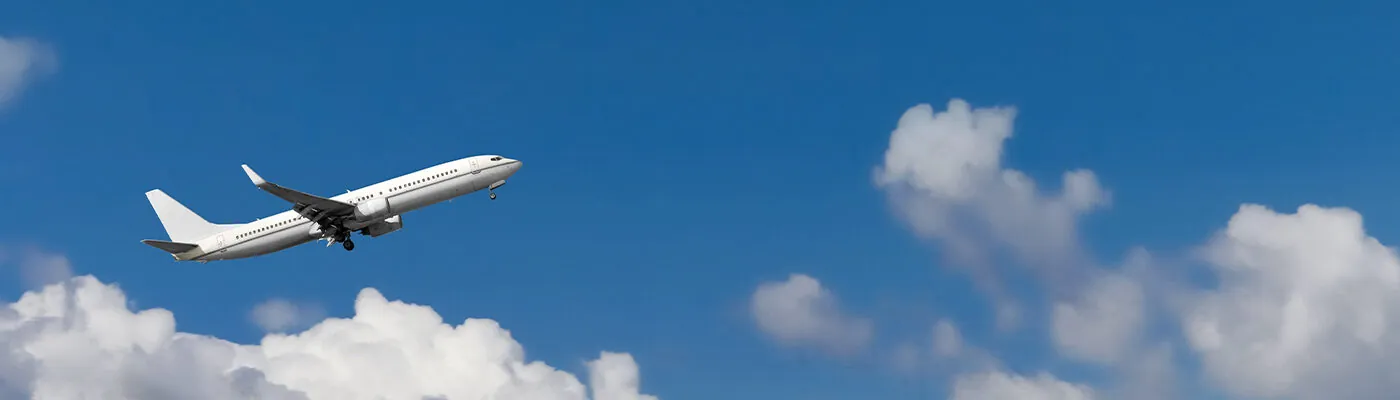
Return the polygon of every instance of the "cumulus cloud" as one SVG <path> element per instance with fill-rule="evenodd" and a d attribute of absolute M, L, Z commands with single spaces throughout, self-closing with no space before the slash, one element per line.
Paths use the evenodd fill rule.
<path fill-rule="evenodd" d="M 1041 373 L 1032 377 L 1028 377 L 997 371 L 960 375 L 955 379 L 950 399 L 955 400 L 1088 400 L 1096 398 L 1094 390 L 1088 386 L 1065 382 L 1047 373 Z"/>
<path fill-rule="evenodd" d="M 329 318 L 296 335 L 266 335 L 258 345 L 241 345 L 208 336 L 176 332 L 174 315 L 164 309 L 128 310 L 125 294 L 115 285 L 104 284 L 91 276 L 81 276 L 24 294 L 19 300 L 0 309 L 0 397 L 50 399 L 96 398 L 113 399 L 410 399 L 439 398 L 462 399 L 587 399 L 586 388 L 575 376 L 537 361 L 526 361 L 521 345 L 492 320 L 469 319 L 458 325 L 447 324 L 429 307 L 388 300 L 374 289 L 363 289 L 357 297 L 353 318 Z M 655 399 L 638 393 L 635 362 L 628 356 L 607 353 L 589 365 L 592 373 L 596 400 Z"/>
<path fill-rule="evenodd" d="M 1227 226 L 1202 248 L 1202 253 L 1217 275 L 1219 284 L 1198 294 L 1181 319 L 1188 341 L 1215 382 L 1236 395 L 1309 399 L 1338 398 L 1388 398 L 1400 388 L 1400 333 L 1400 263 L 1394 251 L 1366 233 L 1361 215 L 1350 209 L 1303 205 L 1294 214 L 1281 214 L 1259 205 L 1243 205 L 1230 220 Z"/>
<path fill-rule="evenodd" d="M 974 108 L 960 98 L 949 101 L 946 111 L 937 112 L 928 104 L 916 105 L 905 112 L 892 133 L 883 164 L 875 169 L 874 179 L 877 186 L 885 190 L 897 213 L 921 236 L 939 242 L 957 264 L 969 268 L 978 283 L 1001 301 L 997 312 L 1004 325 L 1015 322 L 1018 309 L 1010 304 L 991 266 L 998 251 L 1009 250 L 1013 261 L 1032 266 L 1053 277 L 1053 271 L 1080 261 L 1078 222 L 1080 217 L 1109 203 L 1109 193 L 1101 187 L 1094 173 L 1088 170 L 1075 170 L 1063 173 L 1061 193 L 1054 195 L 1043 193 L 1025 173 L 1002 166 L 1003 145 L 1012 135 L 1016 109 L 1008 107 Z"/>
<path fill-rule="evenodd" d="M 0 37 L 0 107 L 5 106 L 19 94 L 28 80 L 52 65 L 52 54 L 46 46 L 34 40 L 25 38 L 10 38 Z"/>
<path fill-rule="evenodd" d="M 250 319 L 266 332 L 283 332 L 304 327 L 324 318 L 326 314 L 322 308 L 313 304 L 303 304 L 280 298 L 273 298 L 260 303 L 253 308 L 249 314 Z"/>
<path fill-rule="evenodd" d="M 603 352 L 598 359 L 588 363 L 590 382 L 593 394 L 593 400 L 659 400 L 656 396 L 639 394 L 640 380 L 639 370 L 631 354 Z"/>
<path fill-rule="evenodd" d="M 1104 272 L 1094 278 L 1085 290 L 1075 300 L 1057 303 L 1054 307 L 1052 317 L 1052 335 L 1054 343 L 1060 352 L 1076 359 L 1107 365 L 1114 364 L 1135 348 L 1145 321 L 1144 308 L 1144 292 L 1139 283 L 1131 277 L 1117 272 Z"/>
<path fill-rule="evenodd" d="M 840 308 L 838 299 L 816 279 L 804 274 L 793 274 L 785 281 L 764 283 L 758 286 L 751 298 L 750 311 L 760 329 L 783 344 L 815 347 L 834 354 L 847 355 L 863 349 L 873 334 L 873 325 L 866 319 L 848 315 Z"/>
<path fill-rule="evenodd" d="M 1045 192 L 1023 173 L 1003 166 L 1003 145 L 1013 135 L 1014 107 L 975 108 L 955 98 L 943 112 L 923 103 L 906 111 L 893 131 L 883 164 L 874 170 L 874 182 L 886 193 L 895 211 L 917 234 L 938 244 L 955 264 L 968 269 L 974 280 L 997 299 L 997 321 L 1011 321 L 1021 311 L 1000 283 L 1003 260 L 1028 266 L 1049 283 L 1051 342 L 1061 356 L 1110 368 L 1097 394 L 1087 386 L 1067 383 L 1045 374 L 1029 377 L 1002 372 L 963 373 L 955 380 L 953 398 L 1111 398 L 1169 399 L 1182 392 L 1178 356 L 1195 365 L 1216 386 L 1238 398 L 1390 398 L 1400 386 L 1400 302 L 1400 256 L 1365 231 L 1360 213 L 1347 209 L 1304 205 L 1292 213 L 1279 213 L 1259 205 L 1243 205 L 1224 228 L 1196 252 L 1215 276 L 1205 279 L 1141 260 L 1147 253 L 1140 250 L 1122 269 L 1096 269 L 1079 242 L 1078 225 L 1084 216 L 1108 205 L 1111 197 L 1089 170 L 1065 171 L 1058 194 Z M 955 325 L 936 324 L 932 352 L 945 357 L 959 347 L 965 355 L 978 349 L 960 344 Z M 1183 334 L 1185 347 L 1178 354 L 1176 333 Z"/>
<path fill-rule="evenodd" d="M 1016 110 L 1008 107 L 973 108 L 964 100 L 954 99 L 949 102 L 945 111 L 936 113 L 929 104 L 920 104 L 907 110 L 892 133 L 883 165 L 876 169 L 876 184 L 890 192 L 903 214 L 919 233 L 946 241 L 954 252 L 976 259 L 984 258 L 985 243 L 992 242 L 1013 250 L 1026 261 L 1039 264 L 1039 260 L 1065 260 L 1078 251 L 1077 217 L 1109 203 L 1109 195 L 1099 184 L 1094 173 L 1088 170 L 1075 170 L 1064 173 L 1062 193 L 1053 196 L 1041 193 L 1034 182 L 1022 172 L 1002 167 L 1003 143 L 1011 137 Z"/>

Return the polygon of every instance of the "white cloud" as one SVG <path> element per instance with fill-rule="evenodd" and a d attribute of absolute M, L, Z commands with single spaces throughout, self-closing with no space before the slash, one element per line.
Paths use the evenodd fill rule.
<path fill-rule="evenodd" d="M 1092 280 L 1086 290 L 1071 302 L 1059 302 L 1054 307 L 1052 317 L 1052 334 L 1054 342 L 1060 352 L 1073 358 L 1111 366 L 1135 349 L 1145 321 L 1143 288 L 1133 278 L 1117 272 L 1102 272 Z"/>
<path fill-rule="evenodd" d="M 1313 399 L 1340 398 L 1390 398 L 1400 387 L 1400 290 L 1400 258 L 1395 250 L 1366 234 L 1360 215 L 1352 210 L 1305 205 L 1292 214 L 1280 214 L 1261 206 L 1243 205 L 1224 230 L 1205 245 L 1201 254 L 1219 280 L 1197 289 L 1185 288 L 1202 283 L 1181 271 L 1154 265 L 1130 265 L 1118 270 L 1093 270 L 1080 245 L 1078 227 L 1083 216 L 1109 204 L 1111 197 L 1089 170 L 1064 172 L 1061 191 L 1054 195 L 1039 189 L 1025 174 L 1002 165 L 1003 144 L 1012 136 L 1016 110 L 1008 107 L 975 108 L 956 98 L 941 113 L 924 104 L 907 110 L 892 133 L 883 164 L 875 170 L 874 182 L 886 192 L 895 211 L 917 234 L 936 243 L 985 290 L 998 300 L 995 310 L 999 326 L 1017 320 L 1022 309 L 1010 299 L 996 269 L 1002 260 L 1018 262 L 1047 278 L 1052 341 L 1061 356 L 1110 367 L 1104 396 L 1117 398 L 1168 399 L 1183 391 L 1171 338 L 1150 342 L 1150 326 L 1179 324 L 1191 351 L 1180 354 L 1199 364 L 1213 384 L 1238 397 Z M 1069 384 L 1044 374 L 1031 378 L 999 372 L 961 374 L 956 383 L 953 398 L 1093 398 L 1090 387 Z M 936 325 L 933 354 L 977 353 L 975 346 L 954 346 L 955 327 Z M 1157 320 L 1159 316 L 1178 317 L 1171 321 Z"/>
<path fill-rule="evenodd" d="M 29 287 L 35 288 L 64 281 L 72 276 L 72 267 L 67 257 L 61 255 L 46 253 L 35 250 L 31 250 L 26 252 L 19 262 L 21 280 Z"/>
<path fill-rule="evenodd" d="M 1003 107 L 973 108 L 964 100 L 954 99 L 949 102 L 945 111 L 935 113 L 931 105 L 921 104 L 907 110 L 892 133 L 883 164 L 875 170 L 875 183 L 885 191 L 899 214 L 919 235 L 939 242 L 954 260 L 971 271 L 975 281 L 999 300 L 998 318 L 1000 325 L 1014 325 L 1019 310 L 1010 303 L 992 269 L 993 255 L 999 250 L 1010 250 L 1014 260 L 1047 272 L 1078 263 L 1080 258 L 1078 220 L 1082 215 L 1108 204 L 1111 197 L 1099 184 L 1094 173 L 1088 170 L 1075 170 L 1064 173 L 1061 194 L 1045 195 L 1027 175 L 1002 165 L 1003 145 L 1012 135 L 1016 110 Z"/>
<path fill-rule="evenodd" d="M 173 314 L 161 308 L 130 312 L 123 292 L 114 285 L 106 285 L 91 276 L 81 276 L 25 294 L 16 302 L 0 308 L 0 398 L 70 399 L 81 398 L 130 399 L 399 399 L 447 398 L 454 399 L 586 399 L 586 388 L 575 376 L 537 361 L 526 361 L 521 345 L 492 320 L 469 319 L 457 326 L 448 325 L 429 307 L 387 300 L 375 289 L 365 289 L 357 296 L 353 318 L 329 318 L 296 335 L 266 335 L 260 345 L 239 345 L 214 337 L 176 332 Z M 652 399 L 628 394 L 637 392 L 636 366 L 631 358 L 607 353 L 590 365 L 595 383 L 604 385 L 596 400 Z"/>
<path fill-rule="evenodd" d="M 950 398 L 954 400 L 1089 400 L 1095 398 L 1095 391 L 1088 386 L 1064 382 L 1047 373 L 1042 373 L 1030 378 L 996 371 L 960 375 L 955 380 Z"/>
<path fill-rule="evenodd" d="M 26 82 L 38 72 L 51 65 L 52 56 L 47 47 L 32 39 L 0 37 L 0 107 L 5 106 L 19 94 Z"/>
<path fill-rule="evenodd" d="M 908 373 L 921 371 L 938 375 L 950 375 L 960 373 L 990 371 L 1005 368 L 1002 362 L 994 354 L 965 341 L 962 333 L 955 322 L 947 318 L 941 318 L 930 328 L 930 335 L 921 337 L 919 341 L 914 343 L 904 343 L 893 348 L 891 354 L 891 363 L 897 371 Z"/>
<path fill-rule="evenodd" d="M 1103 397 L 1119 399 L 1146 400 L 1172 400 L 1190 397 L 1180 395 L 1183 391 L 1178 387 L 1179 381 L 1172 346 L 1163 343 L 1151 348 L 1146 348 L 1132 354 L 1133 358 L 1122 361 L 1124 366 L 1115 370 L 1119 375 L 1119 380 L 1110 394 Z"/>
<path fill-rule="evenodd" d="M 631 355 L 622 353 L 603 352 L 599 359 L 589 362 L 588 366 L 590 378 L 590 383 L 593 393 L 593 400 L 657 400 L 657 397 L 639 393 L 640 381 L 639 370 Z"/>
<path fill-rule="evenodd" d="M 302 304 L 285 299 L 275 298 L 264 301 L 255 306 L 249 314 L 249 318 L 266 332 L 283 332 L 308 326 L 324 318 L 326 314 L 322 308 L 311 304 Z"/>
<path fill-rule="evenodd" d="M 764 283 L 758 286 L 751 299 L 750 311 L 760 329 L 783 344 L 816 347 L 835 354 L 847 355 L 863 349 L 873 334 L 873 326 L 868 320 L 847 315 L 842 311 L 834 294 L 824 288 L 818 280 L 804 274 L 792 274 L 786 281 Z"/>
<path fill-rule="evenodd" d="M 1400 389 L 1400 333 L 1396 324 L 1400 321 L 1400 263 L 1394 251 L 1366 234 L 1360 213 L 1347 209 L 1303 205 L 1293 214 L 1279 214 L 1260 205 L 1243 205 L 1224 229 L 1205 246 L 1202 252 L 1219 277 L 1218 286 L 1199 294 L 1181 317 L 1188 342 L 1201 358 L 1205 371 L 1219 385 L 1235 395 L 1308 399 L 1341 398 L 1387 398 Z"/>
<path fill-rule="evenodd" d="M 941 319 L 935 324 L 933 338 L 933 346 L 934 354 L 942 358 L 956 357 L 962 350 L 963 345 L 961 335 L 956 325 L 946 319 Z"/>
<path fill-rule="evenodd" d="M 1076 170 L 1064 173 L 1062 193 L 1056 197 L 1042 194 L 1031 179 L 1019 171 L 1002 167 L 1003 144 L 1011 137 L 1016 111 L 1012 108 L 973 108 L 964 100 L 954 99 L 948 103 L 946 111 L 935 113 L 931 105 L 921 104 L 907 110 L 892 133 L 884 164 L 876 170 L 876 183 L 891 193 L 914 228 L 922 234 L 948 241 L 956 251 L 984 251 L 982 243 L 989 240 L 1007 246 L 1029 261 L 1046 259 L 1063 260 L 1078 251 L 1077 217 L 1107 204 L 1110 196 L 1100 186 L 1093 172 L 1088 170 Z"/>
<path fill-rule="evenodd" d="M 1052 309 L 1050 333 L 1060 355 L 1112 368 L 1112 394 L 1138 398 L 1171 398 L 1180 381 L 1170 338 L 1150 348 L 1146 332 L 1153 323 L 1179 322 L 1187 343 L 1214 384 L 1236 396 L 1303 399 L 1384 397 L 1400 388 L 1400 292 L 1400 256 L 1365 232 L 1360 215 L 1348 209 L 1303 206 L 1294 214 L 1279 214 L 1261 206 L 1243 205 L 1224 230 L 1205 246 L 1202 253 L 1219 280 L 1206 290 L 1179 287 L 1196 281 L 1135 259 L 1121 270 L 1093 270 L 1078 241 L 1081 217 L 1111 202 L 1091 171 L 1065 172 L 1060 194 L 1045 194 L 1026 175 L 1002 165 L 1003 143 L 1013 135 L 1014 108 L 973 108 L 961 100 L 952 100 L 942 113 L 925 104 L 905 112 L 892 134 L 883 165 L 876 169 L 874 180 L 886 192 L 899 215 L 921 236 L 936 242 L 998 300 L 997 322 L 1014 321 L 1020 309 L 1003 290 L 995 267 L 1003 254 L 1048 278 Z M 994 372 L 962 375 L 956 386 L 959 395 L 983 398 L 1043 398 L 1031 393 L 1052 386 L 1061 397 L 1089 396 L 1088 387 L 1064 384 L 1044 375 L 1034 379 Z M 954 347 L 952 327 L 938 327 L 933 346 L 935 354 L 949 354 Z M 1180 321 L 1155 321 L 1153 312 L 1163 311 Z"/>

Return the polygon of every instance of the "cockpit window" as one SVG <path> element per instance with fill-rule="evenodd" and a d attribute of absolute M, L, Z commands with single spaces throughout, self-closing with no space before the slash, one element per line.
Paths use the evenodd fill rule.
<path fill-rule="evenodd" d="M 502 157 L 498 156 L 494 157 L 493 157 L 489 160 L 494 161 L 498 161 L 502 159 Z"/>

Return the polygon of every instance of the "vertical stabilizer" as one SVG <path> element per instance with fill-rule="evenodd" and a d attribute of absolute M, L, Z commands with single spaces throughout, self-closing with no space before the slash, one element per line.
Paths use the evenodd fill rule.
<path fill-rule="evenodd" d="M 210 223 L 159 189 L 147 191 L 146 195 L 172 242 L 195 243 L 200 240 L 232 227 L 231 225 L 223 225 Z"/>

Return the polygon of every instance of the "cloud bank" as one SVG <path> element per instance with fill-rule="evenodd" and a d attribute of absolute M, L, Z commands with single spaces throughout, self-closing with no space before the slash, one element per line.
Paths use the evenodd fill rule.
<path fill-rule="evenodd" d="M 1349 209 L 1304 205 L 1291 214 L 1281 214 L 1260 205 L 1244 205 L 1200 251 L 1221 282 L 1217 287 L 1194 294 L 1191 305 L 1180 316 L 1185 335 L 1212 380 L 1231 393 L 1242 396 L 1301 398 L 1389 398 L 1400 389 L 1400 261 L 1394 250 L 1366 233 L 1361 214 Z"/>
<path fill-rule="evenodd" d="M 80 276 L 25 293 L 19 300 L 0 308 L 0 398 L 72 399 L 89 398 L 120 399 L 413 399 L 437 398 L 460 399 L 582 400 L 589 398 L 588 388 L 570 373 L 525 358 L 523 347 L 494 321 L 470 318 L 458 325 L 447 324 L 429 307 L 388 300 L 375 289 L 363 289 L 356 298 L 354 317 L 325 319 L 300 334 L 269 334 L 257 345 L 240 345 L 214 337 L 176 332 L 174 316 L 166 309 L 128 310 L 126 295 L 115 285 L 105 284 L 90 276 Z M 638 369 L 630 354 L 605 353 L 587 365 L 594 400 L 656 400 L 640 393 Z"/>
<path fill-rule="evenodd" d="M 876 169 L 876 185 L 885 190 L 898 214 L 920 235 L 941 245 L 994 296 L 1004 297 L 991 261 L 1004 252 L 1017 263 L 1042 271 L 1043 286 L 1054 286 L 1058 273 L 1070 268 L 1082 282 L 1052 298 L 1047 341 L 1065 359 L 1104 368 L 1111 378 L 1094 386 L 1064 382 L 1047 373 L 1025 376 L 999 370 L 960 373 L 953 380 L 952 398 L 1083 399 L 1097 397 L 1148 399 L 1181 398 L 1192 391 L 1182 390 L 1177 355 L 1185 355 L 1209 384 L 1233 398 L 1325 399 L 1336 398 L 1389 398 L 1400 389 L 1400 300 L 1400 260 L 1395 249 L 1366 233 L 1361 214 L 1351 209 L 1306 204 L 1287 214 L 1254 204 L 1242 204 L 1223 229 L 1189 252 L 1188 258 L 1210 275 L 1206 280 L 1162 279 L 1175 274 L 1150 261 L 1146 250 L 1135 250 L 1123 267 L 1099 270 L 1080 247 L 1077 224 L 1080 217 L 1108 204 L 1108 196 L 1089 170 L 1065 172 L 1060 195 L 1042 195 L 1022 173 L 1002 167 L 1002 144 L 1012 135 L 1013 108 L 975 108 L 955 99 L 941 113 L 924 104 L 908 109 L 893 132 L 883 165 Z M 954 354 L 953 324 L 935 326 L 934 354 Z"/>

